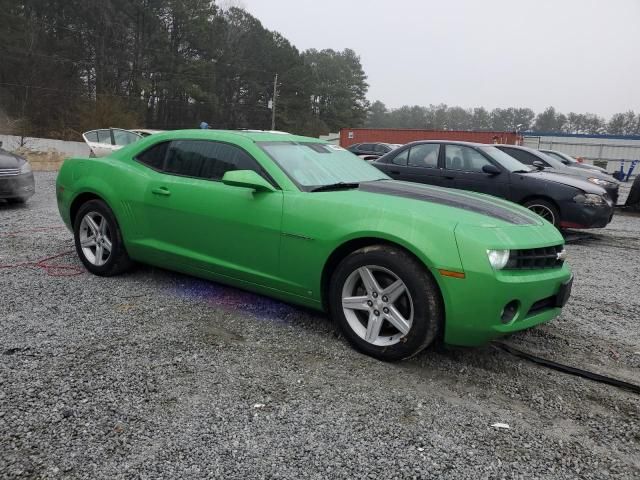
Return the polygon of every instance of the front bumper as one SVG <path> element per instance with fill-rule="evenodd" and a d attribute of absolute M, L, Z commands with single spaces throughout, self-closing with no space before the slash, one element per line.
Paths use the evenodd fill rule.
<path fill-rule="evenodd" d="M 539 227 L 517 227 L 506 229 L 486 229 L 466 228 L 463 234 L 456 229 L 456 239 L 466 278 L 442 276 L 438 279 L 444 299 L 446 314 L 444 340 L 448 345 L 477 346 L 504 335 L 530 328 L 553 319 L 559 315 L 570 294 L 572 275 L 566 262 L 555 268 L 528 270 L 507 270 L 493 271 L 486 256 L 486 248 L 507 248 L 514 249 L 535 248 L 562 244 L 563 240 L 558 231 L 550 225 Z M 517 312 L 505 323 L 502 319 L 504 308 L 511 302 L 517 302 Z"/>
<path fill-rule="evenodd" d="M 0 176 L 0 199 L 17 198 L 26 199 L 34 195 L 35 191 L 35 184 L 33 172 L 23 174 L 6 176 Z"/>
<path fill-rule="evenodd" d="M 607 226 L 612 220 L 614 212 L 614 202 L 607 198 L 607 204 L 595 206 L 581 204 L 574 202 L 568 202 L 562 206 L 560 227 L 567 228 L 602 228 Z"/>

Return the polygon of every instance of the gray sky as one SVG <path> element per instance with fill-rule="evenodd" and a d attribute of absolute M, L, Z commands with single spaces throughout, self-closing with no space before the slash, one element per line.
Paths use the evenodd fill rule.
<path fill-rule="evenodd" d="M 370 85 L 368 99 L 383 101 L 388 107 L 444 103 L 466 107 L 483 106 L 489 108 L 515 106 L 529 107 L 538 112 L 551 104 L 563 112 L 592 112 L 608 117 L 613 113 L 630 109 L 640 112 L 640 0 L 539 0 L 533 1 L 499 0 L 230 0 L 243 6 L 260 20 L 266 28 L 280 32 L 302 51 L 308 48 L 352 48 L 359 54 Z"/>

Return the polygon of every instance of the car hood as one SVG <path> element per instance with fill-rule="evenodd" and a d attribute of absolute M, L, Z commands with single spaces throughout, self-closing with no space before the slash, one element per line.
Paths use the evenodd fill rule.
<path fill-rule="evenodd" d="M 395 208 L 402 214 L 410 213 L 424 215 L 433 218 L 440 218 L 458 223 L 491 227 L 506 226 L 539 225 L 543 223 L 541 218 L 527 209 L 511 202 L 487 195 L 460 190 L 392 180 L 379 181 L 362 183 L 357 190 L 342 193 L 350 193 L 351 202 L 360 202 L 365 207 L 373 207 L 377 204 L 383 204 L 389 207 L 393 203 Z M 423 211 L 416 205 L 415 201 L 434 207 Z"/>
<path fill-rule="evenodd" d="M 22 157 L 2 149 L 0 149 L 0 169 L 8 169 L 19 168 L 27 161 Z"/>
<path fill-rule="evenodd" d="M 617 183 L 610 175 L 602 173 L 596 170 L 578 167 L 572 167 L 568 166 L 562 169 L 550 168 L 545 168 L 544 171 L 554 173 L 565 175 L 569 175 L 586 179 L 589 178 L 596 178 L 610 182 Z"/>
<path fill-rule="evenodd" d="M 553 169 L 546 169 L 542 171 L 534 171 L 529 173 L 521 174 L 527 178 L 533 178 L 545 181 L 549 181 L 573 187 L 587 193 L 601 194 L 605 193 L 605 189 L 586 180 L 586 178 L 593 176 L 591 175 L 587 175 L 583 177 L 565 173 L 561 171 Z"/>
<path fill-rule="evenodd" d="M 573 163 L 569 165 L 566 167 L 571 168 L 575 168 L 583 170 L 591 171 L 595 171 L 601 173 L 605 175 L 610 179 L 612 178 L 610 174 L 608 173 L 606 169 L 594 165 L 581 163 Z"/>

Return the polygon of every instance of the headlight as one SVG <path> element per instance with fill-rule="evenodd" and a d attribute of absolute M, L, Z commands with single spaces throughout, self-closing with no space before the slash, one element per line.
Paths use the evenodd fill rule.
<path fill-rule="evenodd" d="M 488 259 L 493 269 L 497 270 L 501 270 L 506 266 L 509 259 L 510 254 L 510 250 L 487 250 Z"/>
<path fill-rule="evenodd" d="M 588 178 L 589 183 L 590 182 L 603 187 L 611 187 L 615 185 L 615 183 L 605 180 L 593 177 Z"/>
<path fill-rule="evenodd" d="M 31 164 L 30 166 L 29 162 L 25 162 L 20 168 L 20 173 L 23 174 L 28 173 L 32 171 Z"/>
<path fill-rule="evenodd" d="M 584 194 L 580 194 L 576 195 L 573 199 L 576 203 L 587 205 L 602 205 L 607 204 L 605 200 L 602 196 L 595 194 L 586 193 Z"/>

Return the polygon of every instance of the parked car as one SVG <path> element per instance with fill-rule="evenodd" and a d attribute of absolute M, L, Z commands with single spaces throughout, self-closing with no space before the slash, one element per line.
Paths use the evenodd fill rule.
<path fill-rule="evenodd" d="M 0 147 L 0 199 L 4 199 L 10 203 L 25 203 L 35 192 L 35 182 L 31 166 L 25 158 L 19 155 L 10 152 Z"/>
<path fill-rule="evenodd" d="M 381 143 L 358 143 L 348 147 L 347 150 L 367 160 L 372 160 L 392 151 L 400 146 L 399 144 Z"/>
<path fill-rule="evenodd" d="M 492 145 L 449 141 L 420 141 L 411 143 L 382 157 L 372 164 L 395 179 L 474 191 L 500 197 L 525 206 L 559 228 L 587 228 L 604 227 L 611 221 L 613 214 L 613 203 L 603 188 L 576 176 L 563 175 L 548 171 L 540 171 L 525 165 Z"/>
<path fill-rule="evenodd" d="M 329 312 L 352 344 L 367 354 L 386 360 L 407 359 L 441 337 L 448 344 L 477 345 L 502 335 L 555 319 L 568 298 L 572 276 L 564 259 L 563 238 L 554 227 L 523 207 L 487 196 L 398 182 L 340 147 L 315 139 L 285 134 L 204 130 L 183 130 L 152 135 L 111 154 L 108 159 L 68 159 L 61 168 L 56 183 L 59 210 L 66 225 L 73 231 L 78 256 L 90 272 L 107 277 L 125 271 L 133 260 L 180 271 Z"/>
<path fill-rule="evenodd" d="M 570 175 L 582 178 L 605 189 L 615 205 L 617 202 L 620 183 L 610 176 L 610 175 L 591 170 L 586 170 L 580 167 L 567 166 L 555 158 L 532 148 L 512 145 L 501 145 L 493 145 L 518 160 L 523 164 L 538 168 L 542 168 L 546 171 L 567 175 Z"/>
<path fill-rule="evenodd" d="M 94 130 L 83 133 L 83 138 L 89 147 L 91 157 L 101 157 L 106 156 L 119 149 L 142 138 L 142 134 L 137 133 L 127 130 L 116 128 L 102 129 Z"/>
<path fill-rule="evenodd" d="M 539 151 L 560 161 L 566 166 L 598 171 L 598 172 L 609 175 L 606 169 L 593 165 L 584 163 L 573 157 L 563 152 L 558 151 L 554 150 L 540 149 Z"/>

